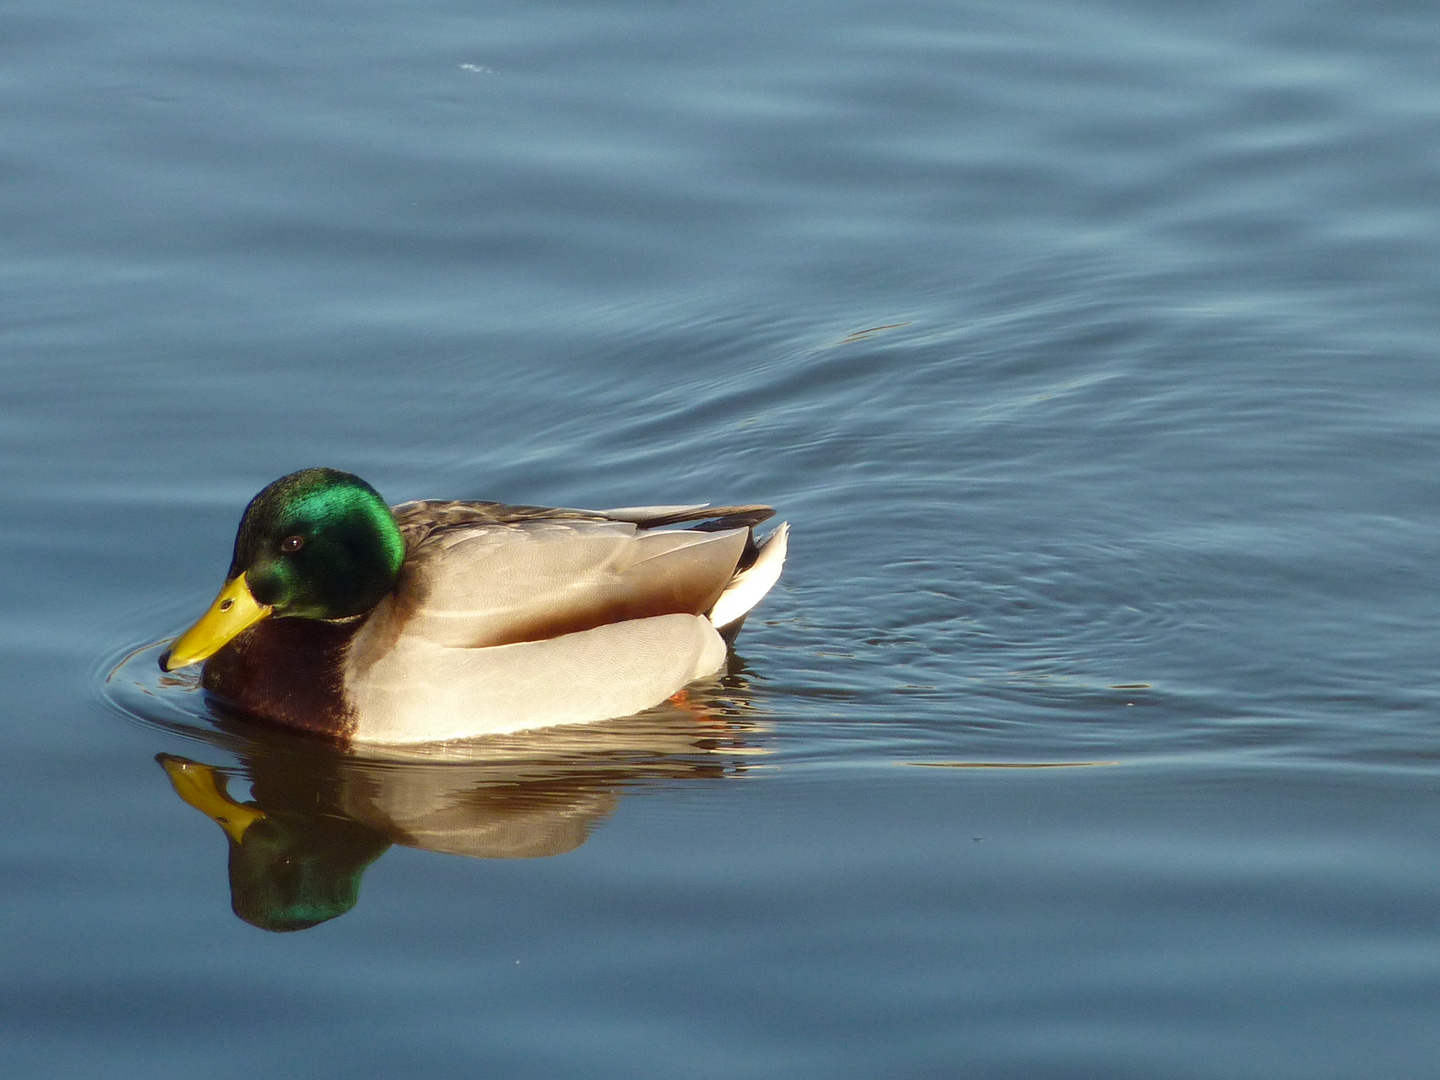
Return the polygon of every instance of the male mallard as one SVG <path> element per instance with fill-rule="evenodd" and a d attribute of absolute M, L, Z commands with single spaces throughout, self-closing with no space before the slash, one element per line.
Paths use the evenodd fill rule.
<path fill-rule="evenodd" d="M 719 671 L 726 657 L 726 642 L 779 577 L 786 553 L 786 524 L 757 544 L 752 528 L 774 514 L 768 506 L 665 506 L 594 511 L 469 502 L 416 501 L 390 508 L 370 485 L 352 474 L 319 468 L 289 474 L 264 488 L 244 510 L 225 584 L 207 612 L 159 659 L 167 672 L 205 659 L 203 686 L 254 717 L 344 741 L 389 744 L 430 742 L 629 715 L 660 703 L 690 682 Z"/>

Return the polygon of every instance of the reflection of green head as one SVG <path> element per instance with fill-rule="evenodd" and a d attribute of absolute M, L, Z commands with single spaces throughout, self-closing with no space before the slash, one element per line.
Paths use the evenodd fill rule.
<path fill-rule="evenodd" d="M 240 842 L 230 843 L 229 872 L 233 912 L 243 920 L 264 930 L 283 932 L 305 929 L 349 912 L 356 905 L 362 872 L 389 847 L 388 841 L 369 828 L 340 818 L 293 814 L 273 811 L 247 828 Z"/>

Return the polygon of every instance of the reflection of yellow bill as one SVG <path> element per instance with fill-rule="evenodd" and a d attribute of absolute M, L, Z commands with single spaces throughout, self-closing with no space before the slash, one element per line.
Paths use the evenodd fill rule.
<path fill-rule="evenodd" d="M 236 803 L 226 792 L 224 777 L 211 766 L 170 755 L 161 755 L 160 760 L 177 794 L 188 804 L 216 822 L 236 843 L 240 843 L 249 827 L 266 816 L 257 808 Z"/>
<path fill-rule="evenodd" d="M 241 574 L 226 583 L 208 610 L 194 625 L 178 638 L 160 661 L 164 670 L 171 671 L 206 659 L 243 631 L 271 615 L 273 607 L 257 603 L 250 590 L 245 575 Z"/>
<path fill-rule="evenodd" d="M 1061 762 L 994 762 L 972 761 L 917 761 L 899 762 L 904 765 L 922 767 L 984 769 L 1035 769 L 1110 766 L 1122 764 L 1119 760 L 1106 761 L 1095 761 Z"/>

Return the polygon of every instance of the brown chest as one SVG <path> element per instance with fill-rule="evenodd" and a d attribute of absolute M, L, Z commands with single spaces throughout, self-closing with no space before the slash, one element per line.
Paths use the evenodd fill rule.
<path fill-rule="evenodd" d="M 355 727 L 355 717 L 346 697 L 342 675 L 347 648 L 359 627 L 359 619 L 335 623 L 310 620 L 277 618 L 264 621 L 234 639 L 206 662 L 203 675 L 204 688 L 256 720 L 344 742 Z"/>

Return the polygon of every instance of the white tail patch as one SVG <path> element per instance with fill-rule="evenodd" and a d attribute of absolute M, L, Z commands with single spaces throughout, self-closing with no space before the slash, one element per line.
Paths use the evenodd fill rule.
<path fill-rule="evenodd" d="M 781 523 L 764 541 L 754 564 L 734 577 L 716 602 L 709 614 L 710 621 L 718 629 L 722 629 L 742 618 L 768 593 L 780 576 L 786 556 L 788 539 L 788 523 Z"/>

